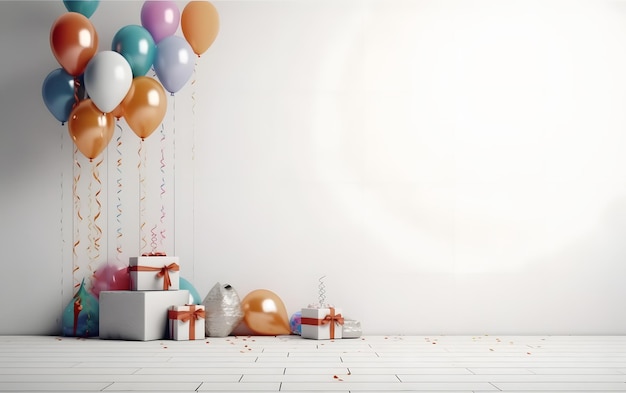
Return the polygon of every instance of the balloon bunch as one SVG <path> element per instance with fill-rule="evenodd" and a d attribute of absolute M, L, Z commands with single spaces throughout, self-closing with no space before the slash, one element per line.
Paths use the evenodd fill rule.
<path fill-rule="evenodd" d="M 114 120 L 123 117 L 136 135 L 143 139 L 151 135 L 163 120 L 167 108 L 166 89 L 173 95 L 185 85 L 193 73 L 195 63 L 193 53 L 199 56 L 207 50 L 215 39 L 219 30 L 219 16 L 214 6 L 207 1 L 190 1 L 181 12 L 174 1 L 145 1 L 141 10 L 141 25 L 129 25 L 122 28 L 116 33 L 112 41 L 111 50 L 98 52 L 98 35 L 89 18 L 98 7 L 99 0 L 69 0 L 64 2 L 68 12 L 60 16 L 54 23 L 50 32 L 50 44 L 53 54 L 61 66 L 48 74 L 43 83 L 42 92 L 44 103 L 55 118 L 63 124 L 67 121 L 70 134 L 79 151 L 91 160 L 98 156 L 106 147 L 114 134 Z M 152 67 L 159 81 L 145 75 Z M 174 35 L 180 24 L 184 38 Z"/>

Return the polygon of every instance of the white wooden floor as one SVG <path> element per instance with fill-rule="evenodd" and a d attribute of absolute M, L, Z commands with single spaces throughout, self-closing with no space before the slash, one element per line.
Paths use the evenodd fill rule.
<path fill-rule="evenodd" d="M 0 391 L 21 392 L 126 392 L 131 391 L 170 392 L 254 392 L 258 391 L 283 392 L 391 392 L 395 391 L 438 392 L 583 392 L 626 391 L 626 336 L 606 337 L 523 336 L 519 337 L 489 336 L 434 336 L 430 337 L 402 336 L 368 336 L 360 338 L 329 341 L 306 340 L 296 336 L 265 336 L 214 338 L 192 341 L 167 341 L 133 342 L 55 337 L 0 336 Z"/>

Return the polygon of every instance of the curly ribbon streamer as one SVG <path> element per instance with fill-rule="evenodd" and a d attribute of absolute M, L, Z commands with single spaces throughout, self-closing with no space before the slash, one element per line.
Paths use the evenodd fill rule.
<path fill-rule="evenodd" d="M 164 224 L 166 215 L 165 210 L 164 199 L 166 190 L 165 187 L 165 166 L 166 168 L 165 159 L 164 149 L 165 143 L 165 132 L 164 125 L 162 122 L 161 127 L 161 158 L 160 162 L 161 180 L 160 190 L 161 210 L 160 222 L 161 226 L 160 235 L 160 247 L 163 248 L 166 236 L 165 234 L 166 230 Z M 153 251 L 157 251 L 154 248 Z"/>
<path fill-rule="evenodd" d="M 117 181 L 116 182 L 117 186 L 116 195 L 117 200 L 116 209 L 117 212 L 116 217 L 117 226 L 116 233 L 116 259 L 121 262 L 122 246 L 122 237 L 123 237 L 121 224 L 122 208 L 121 198 L 122 186 L 122 154 L 120 148 L 122 144 L 121 137 L 123 131 L 121 126 L 118 120 L 117 127 L 120 132 L 116 140 L 116 151 L 118 158 L 116 163 L 116 167 L 118 175 Z"/>
<path fill-rule="evenodd" d="M 176 190 L 176 96 L 171 97 L 173 102 L 172 119 L 173 123 L 172 142 L 172 150 L 173 148 L 172 157 L 172 172 L 173 176 L 172 183 L 172 189 Z M 172 197 L 173 201 L 173 217 L 172 222 L 176 223 L 175 219 L 176 213 L 176 207 L 175 198 L 176 192 L 174 192 Z M 176 254 L 176 249 L 175 236 L 174 238 L 173 245 L 173 250 L 175 256 Z"/>
<path fill-rule="evenodd" d="M 102 230 L 98 223 L 99 218 L 101 217 L 102 209 L 102 204 L 99 199 L 102 189 L 102 184 L 99 173 L 99 168 L 103 161 L 103 158 L 102 158 L 96 162 L 92 161 L 92 178 L 88 186 L 89 194 L 89 220 L 88 225 L 89 231 L 88 236 L 89 242 L 88 246 L 89 264 L 88 266 L 91 274 L 95 272 L 94 265 L 100 257 L 100 242 L 102 234 Z"/>
<path fill-rule="evenodd" d="M 154 225 L 151 230 L 151 240 L 150 244 L 152 252 L 152 253 L 156 253 L 157 243 L 157 235 L 156 233 L 157 225 Z"/>
<path fill-rule="evenodd" d="M 325 275 L 321 277 L 320 277 L 318 281 L 319 281 L 318 288 L 318 295 L 319 303 L 320 307 L 324 307 L 326 299 L 326 289 L 324 281 Z"/>
<path fill-rule="evenodd" d="M 140 249 L 143 253 L 148 244 L 145 231 L 146 225 L 145 217 L 146 205 L 146 184 L 145 177 L 146 159 L 146 155 L 143 144 L 144 144 L 143 138 L 140 142 L 138 153 L 139 157 L 138 170 L 139 168 L 140 196 L 140 224 L 141 240 Z"/>
<path fill-rule="evenodd" d="M 73 172 L 73 186 L 72 190 L 73 196 L 75 218 L 73 221 L 73 228 L 74 236 L 72 250 L 72 259 L 73 269 L 72 271 L 74 284 L 74 288 L 78 288 L 81 282 L 77 275 L 78 270 L 80 269 L 78 263 L 78 247 L 80 243 L 80 225 L 83 219 L 81 212 L 81 200 L 78 191 L 78 185 L 81 178 L 81 166 L 78 157 L 78 148 L 75 146 L 73 153 L 73 159 L 74 163 Z"/>

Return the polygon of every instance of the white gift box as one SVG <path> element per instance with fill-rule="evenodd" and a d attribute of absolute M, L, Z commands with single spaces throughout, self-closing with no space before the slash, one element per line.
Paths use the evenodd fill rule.
<path fill-rule="evenodd" d="M 189 291 L 185 290 L 177 291 L 101 291 L 99 297 L 99 335 L 101 339 L 114 339 L 144 341 L 164 339 L 168 338 L 168 310 L 172 305 L 188 303 Z"/>
<path fill-rule="evenodd" d="M 129 266 L 131 290 L 135 291 L 142 290 L 178 290 L 180 277 L 179 272 L 179 258 L 166 256 L 144 256 L 140 257 L 129 257 Z M 180 304 L 185 304 L 185 301 Z"/>
<path fill-rule="evenodd" d="M 342 339 L 343 323 L 344 323 L 340 308 L 328 307 L 326 308 L 303 308 L 301 311 L 301 337 L 312 339 Z"/>
<path fill-rule="evenodd" d="M 169 328 L 169 338 L 175 340 L 197 340 L 205 338 L 205 307 L 202 305 L 187 305 L 183 306 L 171 306 L 168 312 Z"/>

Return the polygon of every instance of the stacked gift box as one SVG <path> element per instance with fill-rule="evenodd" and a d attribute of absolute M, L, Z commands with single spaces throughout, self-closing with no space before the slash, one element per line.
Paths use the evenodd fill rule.
<path fill-rule="evenodd" d="M 129 270 L 131 286 L 130 291 L 100 291 L 100 299 L 99 334 L 101 339 L 113 339 L 147 341 L 169 338 L 179 340 L 204 339 L 204 305 L 189 305 L 189 291 L 179 289 L 179 258 L 162 255 L 151 256 L 131 257 L 129 261 Z"/>

